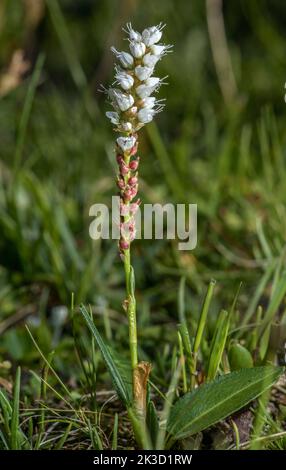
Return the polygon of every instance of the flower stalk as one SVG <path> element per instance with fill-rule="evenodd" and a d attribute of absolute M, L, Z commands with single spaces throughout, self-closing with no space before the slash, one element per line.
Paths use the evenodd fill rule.
<path fill-rule="evenodd" d="M 115 86 L 105 89 L 113 109 L 105 114 L 115 126 L 114 130 L 120 134 L 116 141 L 116 157 L 118 165 L 117 185 L 119 189 L 120 201 L 120 229 L 119 252 L 124 264 L 126 284 L 126 298 L 123 305 L 128 317 L 130 354 L 133 379 L 133 405 L 137 413 L 144 418 L 146 405 L 146 391 L 148 378 L 151 366 L 143 362 L 138 363 L 137 332 L 136 317 L 135 282 L 133 269 L 131 263 L 131 255 L 130 246 L 136 235 L 135 217 L 141 201 L 137 198 L 138 188 L 139 157 L 137 153 L 138 147 L 138 131 L 146 124 L 152 121 L 155 115 L 163 109 L 165 100 L 157 100 L 152 94 L 157 92 L 165 80 L 153 76 L 155 65 L 172 47 L 168 45 L 159 44 L 164 26 L 163 24 L 144 29 L 142 34 L 134 30 L 129 22 L 124 30 L 127 34 L 130 52 L 119 51 L 113 47 L 111 49 L 118 62 L 115 67 Z"/>

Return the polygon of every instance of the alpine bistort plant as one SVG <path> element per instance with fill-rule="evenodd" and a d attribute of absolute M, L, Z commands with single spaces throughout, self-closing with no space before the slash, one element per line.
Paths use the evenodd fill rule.
<path fill-rule="evenodd" d="M 155 66 L 160 59 L 171 50 L 172 46 L 159 43 L 162 36 L 163 24 L 146 28 L 141 34 L 133 29 L 130 22 L 124 31 L 127 32 L 130 52 L 122 52 L 112 47 L 112 51 L 115 55 L 118 62 L 115 68 L 115 81 L 113 86 L 105 90 L 114 110 L 105 113 L 115 127 L 114 130 L 120 134 L 116 140 L 116 156 L 119 169 L 118 173 L 117 182 L 120 194 L 120 233 L 119 248 L 121 257 L 124 263 L 125 271 L 127 297 L 124 304 L 128 317 L 129 325 L 129 337 L 131 361 L 133 376 L 133 402 L 137 410 L 144 415 L 145 411 L 145 397 L 146 384 L 150 370 L 150 364 L 142 362 L 138 364 L 136 319 L 136 304 L 134 294 L 134 276 L 131 264 L 130 246 L 136 235 L 135 216 L 141 201 L 137 198 L 139 157 L 137 153 L 138 145 L 138 131 L 146 124 L 152 121 L 155 115 L 163 109 L 165 100 L 158 100 L 154 95 L 165 80 L 153 75 Z"/>

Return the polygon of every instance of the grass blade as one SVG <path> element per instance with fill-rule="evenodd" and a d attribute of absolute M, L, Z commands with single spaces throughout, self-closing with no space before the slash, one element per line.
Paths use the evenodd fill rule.
<path fill-rule="evenodd" d="M 14 450 L 19 450 L 18 432 L 19 426 L 19 405 L 20 389 L 21 373 L 21 369 L 19 366 L 17 369 L 15 381 L 14 385 L 13 404 L 11 423 L 11 449 Z"/>
<path fill-rule="evenodd" d="M 86 309 L 82 304 L 80 310 L 101 352 L 106 365 L 109 371 L 115 387 L 119 397 L 124 402 L 126 406 L 130 406 L 131 402 L 131 398 L 127 387 L 124 382 L 114 361 L 108 349 L 94 324 L 94 323 L 90 315 Z"/>

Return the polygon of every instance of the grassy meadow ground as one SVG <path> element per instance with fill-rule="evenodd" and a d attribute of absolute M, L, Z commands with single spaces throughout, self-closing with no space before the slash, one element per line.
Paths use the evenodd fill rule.
<path fill-rule="evenodd" d="M 174 44 L 174 51 L 158 65 L 160 76 L 168 75 L 168 86 L 162 87 L 159 95 L 167 99 L 165 111 L 140 133 L 140 197 L 144 203 L 198 203 L 198 244 L 194 251 L 178 251 L 176 240 L 136 240 L 132 246 L 138 315 L 139 352 L 141 359 L 153 363 L 149 391 L 158 410 L 164 408 L 165 395 L 176 372 L 178 358 L 183 355 L 176 325 L 185 321 L 193 339 L 210 280 L 216 280 L 198 360 L 200 380 L 204 380 L 212 348 L 211 343 L 221 308 L 231 313 L 228 335 L 224 342 L 218 374 L 237 368 L 230 352 L 233 345 L 240 345 L 252 365 L 284 365 L 286 264 L 286 105 L 284 100 L 286 76 L 284 29 L 286 6 L 280 1 L 225 1 L 224 15 L 226 43 L 217 1 L 182 0 L 146 1 L 38 0 L 6 1 L 0 4 L 0 432 L 0 448 L 49 449 L 134 448 L 135 444 L 127 414 L 118 400 L 102 357 L 78 309 L 81 302 L 91 308 L 96 326 L 112 349 L 121 368 L 127 369 L 129 355 L 127 321 L 122 305 L 125 294 L 124 273 L 114 240 L 92 241 L 89 236 L 89 207 L 96 202 L 110 204 L 115 191 L 114 133 L 105 116 L 108 107 L 98 86 L 112 82 L 113 62 L 110 46 L 125 47 L 121 28 L 130 20 L 139 31 L 162 20 L 165 24 L 165 42 Z M 231 418 L 181 441 L 179 446 L 187 449 L 258 448 L 286 450 L 286 415 L 285 382 L 282 375 L 268 396 L 245 407 Z M 175 395 L 179 396 L 185 387 L 183 374 L 177 379 Z M 264 326 L 269 334 L 260 335 Z"/>

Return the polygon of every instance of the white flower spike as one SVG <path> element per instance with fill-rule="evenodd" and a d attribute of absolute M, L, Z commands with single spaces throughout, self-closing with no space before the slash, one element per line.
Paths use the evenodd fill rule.
<path fill-rule="evenodd" d="M 135 200 L 138 189 L 138 175 L 139 157 L 137 156 L 138 138 L 137 132 L 146 124 L 152 121 L 155 115 L 163 110 L 164 100 L 157 100 L 152 94 L 157 91 L 166 79 L 153 76 L 154 68 L 159 60 L 170 51 L 172 46 L 159 43 L 162 36 L 163 24 L 146 28 L 141 34 L 133 29 L 129 22 L 124 30 L 128 37 L 130 53 L 111 48 L 119 63 L 115 68 L 115 86 L 104 90 L 108 96 L 113 109 L 105 114 L 115 126 L 115 130 L 121 134 L 116 140 L 116 157 L 119 169 L 117 183 L 120 194 L 120 231 L 119 250 L 123 258 L 135 237 L 135 214 L 140 204 L 140 199 Z"/>

